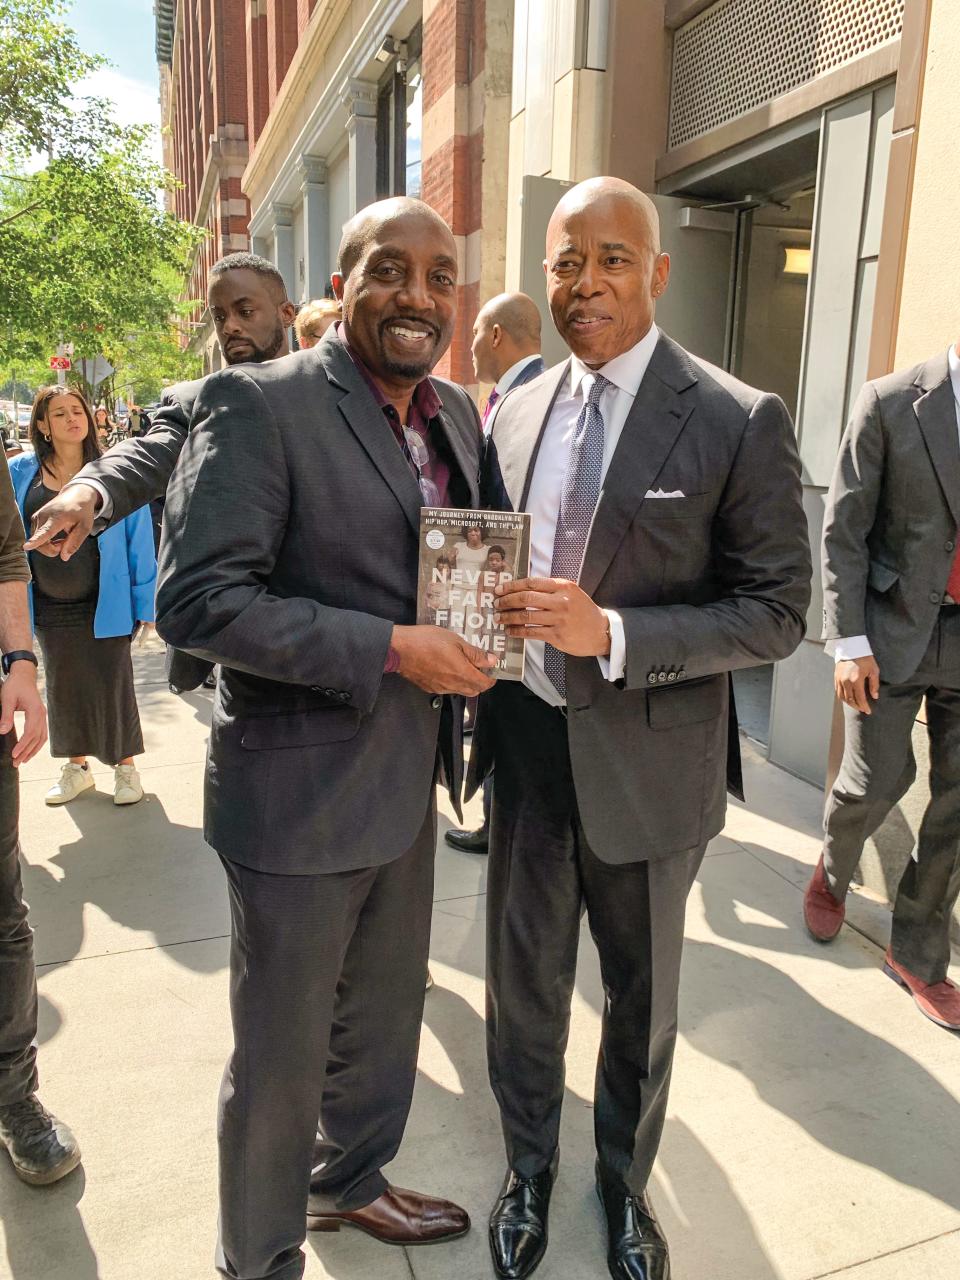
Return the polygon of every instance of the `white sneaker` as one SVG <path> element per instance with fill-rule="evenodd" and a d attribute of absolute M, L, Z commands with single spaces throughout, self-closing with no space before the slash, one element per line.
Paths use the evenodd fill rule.
<path fill-rule="evenodd" d="M 134 765 L 116 765 L 115 770 L 115 778 L 114 801 L 115 805 L 124 805 L 136 803 L 142 799 L 144 794 L 139 775 Z"/>
<path fill-rule="evenodd" d="M 95 785 L 93 775 L 89 768 L 69 762 L 62 767 L 60 779 L 47 793 L 45 797 L 45 803 L 50 806 L 66 804 L 88 789 L 93 789 Z"/>

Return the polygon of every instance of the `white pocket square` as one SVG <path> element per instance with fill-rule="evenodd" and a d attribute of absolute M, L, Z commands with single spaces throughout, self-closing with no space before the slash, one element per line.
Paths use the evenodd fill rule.
<path fill-rule="evenodd" d="M 655 490 L 648 490 L 645 495 L 645 499 L 676 498 L 682 498 L 686 496 L 682 490 L 667 492 L 661 489 Z"/>

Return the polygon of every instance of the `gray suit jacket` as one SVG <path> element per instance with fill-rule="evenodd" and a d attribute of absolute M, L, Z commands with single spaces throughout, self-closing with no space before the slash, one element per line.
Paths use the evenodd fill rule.
<path fill-rule="evenodd" d="M 86 465 L 76 476 L 77 481 L 94 478 L 105 487 L 113 503 L 113 511 L 109 523 L 113 523 L 152 501 L 163 497 L 187 436 L 195 402 L 205 379 L 176 384 L 163 392 L 160 408 L 154 413 L 150 429 L 143 435 L 122 441 L 99 459 Z M 99 534 L 107 522 L 94 526 Z"/>
<path fill-rule="evenodd" d="M 198 394 L 189 435 L 168 491 L 157 610 L 157 627 L 165 640 L 222 666 L 212 725 L 205 803 L 205 839 L 228 859 L 277 874 L 315 874 L 386 863 L 410 848 L 430 808 L 439 748 L 450 790 L 458 798 L 462 779 L 460 704 L 424 693 L 398 675 L 383 675 L 392 626 L 415 623 L 420 489 L 377 404 L 341 343 L 334 334 L 315 348 L 262 365 L 237 366 L 209 377 Z M 436 381 L 444 405 L 440 426 L 451 469 L 451 501 L 476 506 L 481 439 L 477 410 L 461 388 Z"/>
<path fill-rule="evenodd" d="M 923 364 L 867 383 L 861 391 L 842 441 L 826 507 L 822 552 L 825 639 L 867 635 L 885 682 L 904 683 L 916 672 L 930 641 L 954 558 L 960 525 L 960 446 L 954 395 L 945 351 Z"/>
<path fill-rule="evenodd" d="M 592 850 L 610 864 L 650 859 L 702 845 L 721 830 L 725 815 L 728 756 L 734 778 L 739 770 L 739 746 L 729 720 L 729 672 L 788 657 L 802 638 L 810 595 L 811 561 L 801 497 L 800 467 L 792 424 L 783 403 L 696 359 L 661 335 L 610 464 L 584 558 L 580 585 L 600 605 L 617 609 L 623 618 L 627 653 L 625 678 L 616 685 L 604 679 L 595 658 L 567 658 L 569 744 L 580 815 Z M 524 510 L 544 427 L 570 367 L 565 363 L 506 397 L 494 423 L 484 475 L 491 504 Z M 481 699 L 470 784 L 495 763 L 496 741 L 485 740 Z M 651 499 L 644 495 L 658 489 L 683 492 L 684 497 Z"/>

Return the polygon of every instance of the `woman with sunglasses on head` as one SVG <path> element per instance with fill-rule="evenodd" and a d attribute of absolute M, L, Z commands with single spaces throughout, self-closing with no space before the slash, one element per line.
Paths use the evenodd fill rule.
<path fill-rule="evenodd" d="M 65 804 L 94 786 L 88 755 L 114 767 L 114 804 L 137 803 L 144 795 L 133 757 L 144 750 L 133 680 L 130 641 L 138 623 L 154 621 L 156 562 L 149 508 L 141 508 L 97 537 L 88 539 L 68 561 L 31 553 L 33 622 L 44 662 L 51 754 L 67 758 L 59 780 L 44 797 L 48 805 Z M 10 461 L 9 466 L 25 527 L 29 529 L 32 515 L 58 492 L 85 464 L 102 453 L 91 409 L 79 392 L 53 385 L 39 390 L 31 414 L 30 437 L 34 450 Z"/>

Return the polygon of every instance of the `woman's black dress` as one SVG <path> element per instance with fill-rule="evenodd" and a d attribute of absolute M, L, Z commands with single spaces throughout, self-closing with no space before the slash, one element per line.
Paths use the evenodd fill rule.
<path fill-rule="evenodd" d="M 99 551 L 96 539 L 90 536 L 68 562 L 31 552 L 29 559 L 33 578 L 34 626 L 43 658 L 51 755 L 61 758 L 90 755 L 111 766 L 126 758 L 144 752 L 142 734 L 134 687 L 129 635 L 98 639 L 94 635 L 94 619 L 99 593 Z M 39 475 L 25 498 L 25 523 L 28 528 L 33 514 L 57 493 L 43 484 Z"/>

